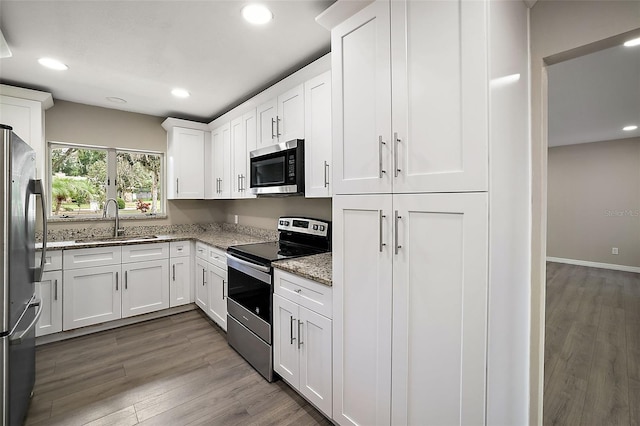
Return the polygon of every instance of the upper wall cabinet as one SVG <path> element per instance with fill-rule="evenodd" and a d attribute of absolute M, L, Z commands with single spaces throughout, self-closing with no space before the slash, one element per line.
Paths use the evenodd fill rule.
<path fill-rule="evenodd" d="M 250 111 L 231 121 L 231 152 L 232 156 L 231 189 L 232 189 L 231 198 L 256 198 L 249 190 L 249 152 L 256 149 L 256 109 Z"/>
<path fill-rule="evenodd" d="M 36 167 L 36 173 L 39 178 L 43 177 L 46 169 L 45 163 L 46 153 L 45 130 L 44 124 L 45 120 L 45 116 L 44 111 L 53 106 L 53 99 L 50 93 L 43 92 L 4 85 L 0 85 L 0 123 L 11 126 L 16 134 L 33 148 L 36 153 L 37 164 Z"/>
<path fill-rule="evenodd" d="M 163 127 L 168 130 L 167 161 L 167 199 L 203 199 L 205 195 L 205 183 L 204 179 L 205 163 L 205 142 L 208 138 L 209 132 L 204 130 L 208 127 L 200 123 L 192 123 L 194 127 L 200 125 L 200 129 L 172 125 L 174 121 L 178 121 L 189 126 L 190 122 L 170 118 L 163 122 Z"/>
<path fill-rule="evenodd" d="M 334 28 L 332 32 L 333 100 L 334 194 L 406 192 L 437 192 L 486 191 L 488 186 L 488 133 L 487 10 L 485 2 L 467 1 L 435 2 L 378 0 Z"/>
<path fill-rule="evenodd" d="M 304 94 L 303 85 L 299 85 L 262 104 L 257 107 L 257 117 L 258 133 L 257 148 L 261 148 L 270 145 L 295 139 L 304 139 L 305 135 L 304 122 Z"/>
<path fill-rule="evenodd" d="M 206 179 L 206 199 L 221 199 L 230 198 L 231 192 L 231 128 L 230 123 L 226 123 L 211 132 L 211 146 L 209 151 L 210 155 L 207 155 L 208 166 L 207 175 L 211 177 Z"/>
<path fill-rule="evenodd" d="M 328 71 L 304 83 L 305 116 L 305 197 L 331 197 L 330 179 L 331 165 L 331 71 Z"/>

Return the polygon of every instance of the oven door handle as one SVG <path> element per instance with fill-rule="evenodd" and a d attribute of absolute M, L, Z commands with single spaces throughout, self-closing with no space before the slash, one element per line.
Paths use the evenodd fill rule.
<path fill-rule="evenodd" d="M 271 269 L 271 268 L 261 265 L 256 264 L 239 258 L 231 255 L 227 253 L 226 255 L 228 259 L 230 259 L 233 261 L 246 266 L 266 273 L 270 273 Z"/>

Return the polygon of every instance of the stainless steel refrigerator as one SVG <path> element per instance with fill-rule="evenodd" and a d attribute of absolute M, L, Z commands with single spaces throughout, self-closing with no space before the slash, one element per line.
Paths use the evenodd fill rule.
<path fill-rule="evenodd" d="M 41 303 L 35 293 L 35 282 L 41 280 L 43 262 L 46 248 L 43 248 L 41 262 L 36 266 L 35 246 L 36 194 L 41 196 L 44 235 L 46 239 L 46 213 L 42 182 L 35 179 L 35 169 L 36 159 L 34 150 L 13 132 L 11 127 L 0 124 L 2 135 L 2 144 L 0 152 L 0 214 L 2 241 L 0 252 L 0 269 L 3 279 L 2 293 L 0 291 L 0 333 L 2 346 L 2 364 L 0 372 L 0 400 L 2 410 L 1 426 L 22 425 L 28 407 L 35 380 L 35 326 L 42 311 Z"/>

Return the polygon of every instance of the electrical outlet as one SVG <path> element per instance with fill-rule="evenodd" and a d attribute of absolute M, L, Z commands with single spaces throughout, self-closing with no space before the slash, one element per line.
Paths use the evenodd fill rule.
<path fill-rule="evenodd" d="M 238 215 L 234 215 L 234 224 L 238 224 Z"/>
<path fill-rule="evenodd" d="M 613 247 L 611 253 L 614 255 L 618 255 L 619 253 L 618 249 L 617 247 Z"/>

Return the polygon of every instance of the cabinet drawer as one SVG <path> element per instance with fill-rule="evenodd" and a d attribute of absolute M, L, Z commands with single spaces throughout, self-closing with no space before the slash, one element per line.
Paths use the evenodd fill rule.
<path fill-rule="evenodd" d="M 226 253 L 219 249 L 209 246 L 208 247 L 208 256 L 207 260 L 212 264 L 227 271 Z"/>
<path fill-rule="evenodd" d="M 204 260 L 208 260 L 208 252 L 209 248 L 210 247 L 205 244 L 200 242 L 196 242 L 195 247 L 196 253 L 196 257 L 200 258 Z"/>
<path fill-rule="evenodd" d="M 140 244 L 122 246 L 122 263 L 127 263 L 151 260 L 169 259 L 169 242 L 164 243 Z"/>
<path fill-rule="evenodd" d="M 51 251 L 47 251 L 45 255 L 44 266 L 44 272 L 54 271 L 62 269 L 63 259 L 63 250 L 53 250 Z M 35 266 L 39 268 L 41 257 L 41 250 L 37 250 L 35 256 Z"/>
<path fill-rule="evenodd" d="M 110 246 L 108 247 L 103 247 L 82 249 L 64 250 L 63 253 L 63 264 L 65 270 L 101 266 L 121 264 L 121 246 Z"/>
<path fill-rule="evenodd" d="M 292 301 L 310 310 L 332 319 L 332 288 L 305 278 L 276 269 L 274 269 L 274 293 Z"/>
<path fill-rule="evenodd" d="M 189 256 L 191 252 L 191 246 L 193 244 L 189 241 L 171 241 L 170 244 L 170 257 L 174 257 Z"/>

